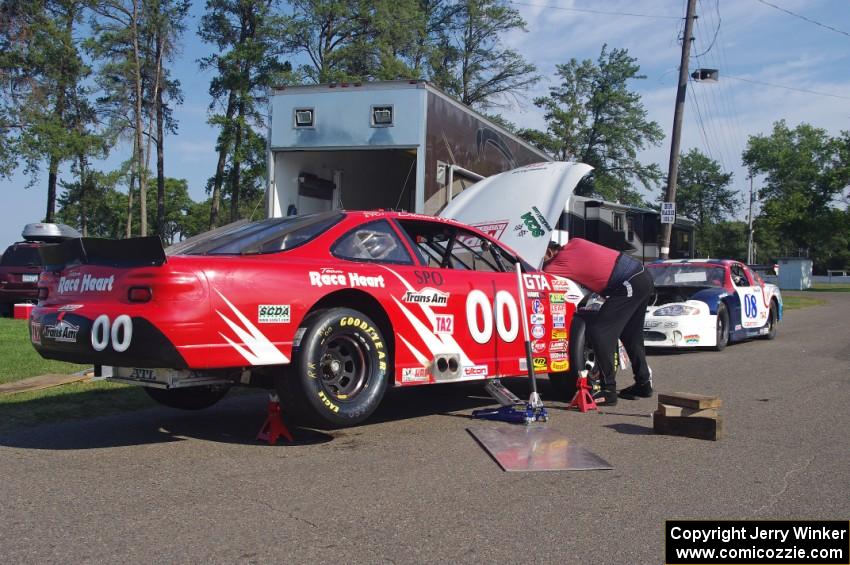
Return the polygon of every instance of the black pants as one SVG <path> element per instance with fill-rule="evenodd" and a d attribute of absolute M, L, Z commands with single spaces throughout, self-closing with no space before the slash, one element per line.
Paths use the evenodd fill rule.
<path fill-rule="evenodd" d="M 606 301 L 594 319 L 588 321 L 588 334 L 596 356 L 596 366 L 600 371 L 603 384 L 615 386 L 615 374 L 614 359 L 618 348 L 617 339 L 621 340 L 630 359 L 636 383 L 649 382 L 650 374 L 645 354 L 643 330 L 647 305 L 654 288 L 652 276 L 644 269 L 627 281 L 628 285 L 619 285 L 606 295 Z"/>

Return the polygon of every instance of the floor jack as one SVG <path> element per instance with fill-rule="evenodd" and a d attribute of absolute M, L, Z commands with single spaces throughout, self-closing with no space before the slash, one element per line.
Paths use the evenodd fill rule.
<path fill-rule="evenodd" d="M 537 390 L 536 376 L 534 371 L 529 332 L 528 333 L 527 317 L 520 263 L 516 263 L 516 268 L 520 301 L 522 325 L 524 333 L 527 367 L 532 386 L 532 390 L 528 402 L 524 403 L 517 397 L 503 386 L 498 379 L 489 380 L 485 386 L 485 390 L 499 402 L 502 406 L 496 409 L 487 409 L 473 410 L 472 418 L 502 421 L 512 423 L 521 423 L 530 424 L 536 421 L 548 422 L 548 413 Z"/>
<path fill-rule="evenodd" d="M 262 427 L 257 436 L 257 441 L 265 441 L 272 445 L 276 445 L 278 439 L 282 436 L 290 443 L 294 441 L 292 436 L 282 419 L 279 397 L 275 392 L 269 393 L 268 415 Z"/>

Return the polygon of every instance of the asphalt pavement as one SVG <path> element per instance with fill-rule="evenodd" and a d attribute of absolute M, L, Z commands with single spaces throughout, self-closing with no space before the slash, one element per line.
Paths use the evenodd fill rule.
<path fill-rule="evenodd" d="M 368 425 L 325 433 L 299 430 L 297 445 L 266 446 L 253 440 L 265 414 L 263 395 L 235 396 L 206 411 L 190 413 L 163 408 L 30 429 L 0 436 L 0 554 L 4 563 L 388 563 L 480 562 L 638 564 L 663 563 L 663 525 L 665 519 L 850 519 L 850 293 L 822 293 L 828 304 L 785 313 L 776 341 L 759 340 L 731 346 L 724 351 L 652 354 L 656 390 L 720 395 L 726 435 L 718 442 L 654 435 L 650 418 L 658 399 L 623 401 L 599 414 L 567 412 L 541 388 L 552 417 L 548 425 L 612 463 L 612 471 L 504 473 L 468 433 L 470 410 L 489 404 L 477 386 L 446 386 L 394 391 Z M 519 395 L 528 394 L 521 382 L 512 387 Z"/>

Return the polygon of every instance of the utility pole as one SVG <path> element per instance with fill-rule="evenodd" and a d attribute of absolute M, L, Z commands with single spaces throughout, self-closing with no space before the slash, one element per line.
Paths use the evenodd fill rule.
<path fill-rule="evenodd" d="M 679 78 L 674 118 L 668 174 L 665 196 L 665 202 L 675 202 L 677 182 L 681 129 L 688 77 L 689 54 L 692 40 L 693 23 L 695 18 L 696 0 L 688 0 L 679 73 Z M 669 255 L 669 249 L 671 236 L 672 224 L 666 223 L 662 225 L 662 236 L 660 246 L 660 259 L 667 259 Z"/>
<path fill-rule="evenodd" d="M 747 260 L 747 264 L 754 264 L 753 247 L 753 205 L 754 197 L 752 172 L 749 176 L 750 184 L 749 202 L 748 225 L 748 239 Z"/>

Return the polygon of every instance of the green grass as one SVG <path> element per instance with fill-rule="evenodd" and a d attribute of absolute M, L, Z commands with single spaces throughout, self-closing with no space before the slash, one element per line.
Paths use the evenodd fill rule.
<path fill-rule="evenodd" d="M 153 402 L 140 387 L 98 381 L 96 382 L 80 382 L 34 391 L 0 395 L 0 433 L 12 431 L 19 428 L 60 421 L 74 420 L 125 412 L 153 406 Z"/>
<path fill-rule="evenodd" d="M 31 344 L 27 320 L 0 318 L 0 383 L 4 383 L 16 381 L 26 378 L 51 373 L 69 374 L 85 369 L 87 366 L 43 359 L 36 351 Z"/>
<path fill-rule="evenodd" d="M 850 292 L 850 285 L 844 284 L 815 283 L 811 289 L 808 289 L 809 292 Z"/>
<path fill-rule="evenodd" d="M 789 295 L 783 295 L 783 310 L 793 310 L 820 305 L 826 303 L 826 300 L 809 296 Z"/>

